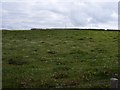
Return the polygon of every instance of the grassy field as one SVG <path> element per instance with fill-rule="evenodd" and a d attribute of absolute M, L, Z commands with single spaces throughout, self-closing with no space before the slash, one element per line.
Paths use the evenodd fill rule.
<path fill-rule="evenodd" d="M 2 79 L 3 88 L 40 88 L 44 87 L 55 88 L 109 88 L 110 86 L 109 81 L 110 83 L 110 79 L 114 73 L 118 73 L 118 32 L 116 31 L 96 31 L 76 30 L 48 30 L 44 31 L 3 31 L 2 34 L 2 45 L 3 53 L 2 51 L 3 75 L 3 81 Z"/>

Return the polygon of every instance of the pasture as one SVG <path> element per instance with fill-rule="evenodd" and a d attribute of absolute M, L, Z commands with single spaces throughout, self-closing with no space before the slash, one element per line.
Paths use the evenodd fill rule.
<path fill-rule="evenodd" d="M 23 30 L 17 31 L 11 30 L 13 31 L 2 31 L 2 75 L 2 80 L 3 88 L 46 88 L 44 87 L 51 88 L 109 88 L 110 86 L 109 81 L 110 83 L 110 79 L 114 73 L 118 73 L 119 70 L 118 65 L 118 31 L 105 31 L 73 30 L 32 30 L 27 31 Z"/>

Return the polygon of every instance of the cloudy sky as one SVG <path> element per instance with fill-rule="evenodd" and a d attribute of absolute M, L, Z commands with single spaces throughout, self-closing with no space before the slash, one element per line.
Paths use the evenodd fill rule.
<path fill-rule="evenodd" d="M 2 15 L 0 15 L 0 17 L 2 20 L 2 24 L 0 28 L 7 29 L 21 29 L 40 28 L 54 28 L 52 27 L 59 28 L 69 27 L 74 28 L 74 27 L 79 28 L 112 28 L 117 29 L 118 27 L 118 1 L 120 0 L 3 0 L 0 3 L 1 8 L 0 13 L 2 13 Z"/>

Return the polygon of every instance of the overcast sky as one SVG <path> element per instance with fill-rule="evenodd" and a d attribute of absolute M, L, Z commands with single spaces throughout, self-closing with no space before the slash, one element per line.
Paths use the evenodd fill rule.
<path fill-rule="evenodd" d="M 117 29 L 118 27 L 118 2 L 119 0 L 77 0 L 2 0 L 2 2 L 0 3 L 2 10 L 1 8 L 0 13 L 2 13 L 2 17 L 0 14 L 0 18 L 2 18 L 2 24 L 0 28 L 7 29 L 21 29 L 40 28 L 48 28 L 53 27 L 57 28 L 62 27 L 60 28 L 69 27 L 92 28 L 112 28 Z"/>

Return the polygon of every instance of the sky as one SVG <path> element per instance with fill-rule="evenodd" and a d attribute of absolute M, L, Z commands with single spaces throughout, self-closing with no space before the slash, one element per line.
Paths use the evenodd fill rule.
<path fill-rule="evenodd" d="M 118 4 L 119 0 L 2 0 L 2 2 L 0 2 L 0 14 L 1 12 L 0 17 L 1 22 L 0 29 L 22 29 L 41 28 L 95 28 L 114 29 L 118 29 Z"/>

